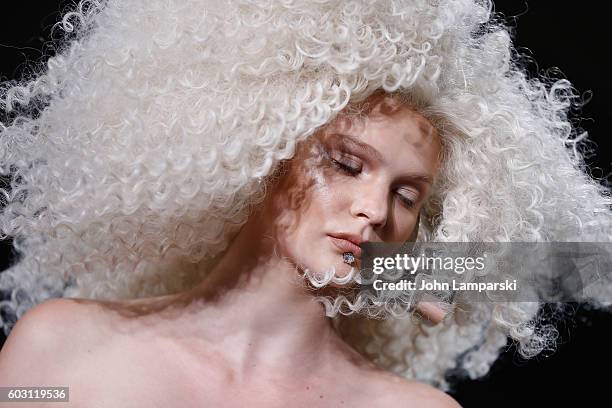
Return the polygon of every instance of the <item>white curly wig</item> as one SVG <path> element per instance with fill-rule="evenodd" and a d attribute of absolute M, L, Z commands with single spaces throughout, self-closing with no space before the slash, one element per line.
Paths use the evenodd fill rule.
<path fill-rule="evenodd" d="M 586 140 L 567 117 L 572 107 L 579 103 L 569 81 L 528 77 L 504 25 L 496 20 L 488 0 L 180 0 L 83 0 L 57 24 L 66 32 L 56 55 L 31 78 L 2 84 L 0 103 L 6 117 L 0 127 L 0 170 L 11 177 L 10 188 L 2 191 L 1 237 L 12 237 L 20 260 L 0 275 L 0 289 L 9 297 L 0 304 L 6 334 L 29 308 L 51 297 L 132 298 L 174 293 L 198 283 L 247 219 L 251 209 L 265 198 L 267 180 L 283 160 L 292 159 L 297 146 L 351 103 L 360 102 L 378 90 L 405 96 L 439 129 L 447 154 L 436 190 L 421 214 L 418 241 L 461 242 L 611 241 L 611 198 L 607 188 L 588 175 L 584 161 Z M 485 374 L 510 336 L 523 356 L 533 356 L 552 344 L 555 329 L 538 324 L 539 302 L 478 303 L 436 326 L 427 327 L 411 319 L 357 320 L 345 327 L 347 341 L 379 365 L 398 374 L 449 389 L 445 376 L 449 369 L 463 369 L 472 379 Z"/>

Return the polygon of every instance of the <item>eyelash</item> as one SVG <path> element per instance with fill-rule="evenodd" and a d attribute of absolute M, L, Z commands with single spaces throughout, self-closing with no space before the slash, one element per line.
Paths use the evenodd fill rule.
<path fill-rule="evenodd" d="M 356 169 L 330 157 L 332 164 L 342 171 L 352 176 L 355 176 L 360 173 L 360 169 Z M 400 194 L 396 194 L 405 207 L 410 208 L 414 208 L 416 203 L 412 200 L 411 200 Z"/>

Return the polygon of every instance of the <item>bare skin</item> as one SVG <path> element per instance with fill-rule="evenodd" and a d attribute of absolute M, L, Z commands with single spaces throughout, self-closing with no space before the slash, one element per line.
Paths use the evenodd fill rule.
<path fill-rule="evenodd" d="M 355 137 L 379 151 L 381 163 L 364 157 L 360 177 L 352 179 L 329 166 L 322 168 L 309 147 L 303 150 L 285 175 L 232 241 L 226 253 L 197 287 L 179 294 L 139 300 L 106 302 L 77 299 L 52 300 L 36 307 L 19 320 L 0 354 L 0 385 L 69 385 L 71 402 L 63 406 L 80 407 L 382 407 L 459 407 L 453 399 L 432 387 L 403 379 L 375 367 L 340 338 L 298 272 L 308 267 L 316 272 L 333 263 L 339 276 L 349 271 L 336 247 L 330 244 L 328 233 L 343 231 L 358 233 L 369 241 L 395 242 L 407 239 L 415 228 L 418 212 L 427 198 L 431 185 L 421 181 L 404 182 L 404 176 L 419 173 L 432 179 L 437 175 L 440 142 L 422 118 L 405 106 L 392 116 L 381 116 L 352 131 Z M 444 316 L 425 304 L 420 310 L 436 322 Z M 320 146 L 336 146 L 322 133 Z M 400 193 L 415 202 L 411 208 L 402 203 Z M 353 194 L 358 189 L 371 192 L 368 196 Z M 342 153 L 355 165 L 358 154 L 352 158 Z M 398 151 L 407 160 L 398 160 Z"/>

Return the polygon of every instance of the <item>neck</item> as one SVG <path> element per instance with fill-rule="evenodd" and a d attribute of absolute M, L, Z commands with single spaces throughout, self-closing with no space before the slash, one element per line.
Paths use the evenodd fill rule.
<path fill-rule="evenodd" d="M 218 347 L 218 351 L 239 375 L 248 377 L 260 372 L 290 373 L 297 376 L 308 373 L 312 373 L 330 363 L 332 356 L 339 356 L 339 352 L 354 354 L 346 343 L 340 339 L 333 328 L 331 319 L 325 316 L 323 306 L 314 300 L 314 295 L 306 287 L 295 265 L 274 253 L 273 239 L 267 239 L 253 220 L 259 217 L 251 217 L 240 231 L 224 255 L 206 277 L 190 294 L 205 306 L 198 308 L 198 321 L 207 321 L 205 338 Z"/>

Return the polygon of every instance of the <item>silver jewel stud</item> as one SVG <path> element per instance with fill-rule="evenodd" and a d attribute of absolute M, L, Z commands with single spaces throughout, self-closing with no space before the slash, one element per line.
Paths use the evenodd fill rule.
<path fill-rule="evenodd" d="M 348 264 L 352 264 L 355 260 L 354 254 L 351 252 L 344 252 L 343 255 L 343 262 Z"/>

